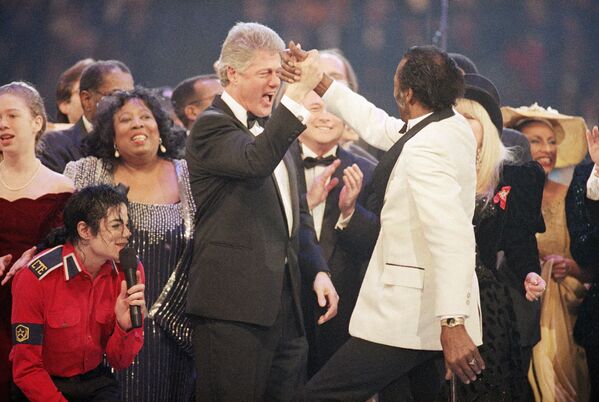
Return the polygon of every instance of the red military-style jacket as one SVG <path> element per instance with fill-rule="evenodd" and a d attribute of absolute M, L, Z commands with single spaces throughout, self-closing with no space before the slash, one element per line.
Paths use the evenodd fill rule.
<path fill-rule="evenodd" d="M 31 401 L 66 401 L 49 376 L 70 377 L 85 373 L 95 368 L 102 362 L 105 353 L 113 369 L 122 369 L 129 366 L 143 345 L 143 327 L 124 332 L 116 321 L 114 309 L 124 275 L 115 261 L 107 261 L 93 280 L 75 254 L 73 245 L 67 244 L 43 251 L 37 255 L 28 266 L 16 275 L 12 283 L 13 302 L 12 317 L 13 347 L 11 353 L 14 382 Z M 139 262 L 137 267 L 144 281 L 143 268 Z"/>

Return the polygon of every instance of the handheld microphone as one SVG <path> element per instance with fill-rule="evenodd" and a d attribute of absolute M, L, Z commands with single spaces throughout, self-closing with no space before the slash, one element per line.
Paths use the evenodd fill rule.
<path fill-rule="evenodd" d="M 120 264 L 125 276 L 126 284 L 128 289 L 137 284 L 137 257 L 135 251 L 129 247 L 124 247 L 119 253 L 119 258 Z M 138 328 L 142 326 L 142 318 L 140 306 L 130 306 L 130 314 L 132 326 L 134 328 Z"/>

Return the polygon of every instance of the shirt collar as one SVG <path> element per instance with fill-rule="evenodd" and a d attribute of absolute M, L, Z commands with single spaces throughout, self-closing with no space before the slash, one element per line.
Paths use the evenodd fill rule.
<path fill-rule="evenodd" d="M 311 157 L 316 158 L 319 156 L 307 146 L 304 144 L 300 142 L 301 149 L 302 153 L 302 159 L 307 157 Z M 322 158 L 333 155 L 333 156 L 337 154 L 338 145 L 333 146 L 329 151 L 322 155 Z"/>
<path fill-rule="evenodd" d="M 413 119 L 409 119 L 407 123 L 407 130 L 409 130 L 412 128 L 421 121 L 425 119 L 425 118 L 429 116 L 434 112 L 431 112 Z"/>
<path fill-rule="evenodd" d="M 245 126 L 247 127 L 247 110 L 232 97 L 225 89 L 221 96 L 222 101 L 224 101 L 231 110 L 236 118 Z"/>
<path fill-rule="evenodd" d="M 83 115 L 82 118 L 84 127 L 87 133 L 90 133 L 92 130 L 93 132 L 93 126 L 91 122 Z"/>
<path fill-rule="evenodd" d="M 76 276 L 83 271 L 85 271 L 84 265 L 80 262 L 75 253 L 75 249 L 73 245 L 69 243 L 65 243 L 62 250 L 63 270 L 64 268 L 65 279 L 68 281 Z M 100 273 L 104 271 L 108 268 L 113 272 L 118 274 L 118 268 L 116 262 L 113 260 L 108 260 L 101 266 Z"/>

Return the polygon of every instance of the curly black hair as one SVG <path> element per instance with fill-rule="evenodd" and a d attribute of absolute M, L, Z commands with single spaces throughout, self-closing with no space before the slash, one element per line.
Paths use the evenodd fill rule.
<path fill-rule="evenodd" d="M 82 149 L 85 156 L 94 156 L 102 159 L 111 170 L 119 160 L 114 155 L 115 150 L 114 143 L 115 135 L 114 116 L 129 100 L 140 99 L 150 110 L 157 123 L 160 138 L 167 151 L 163 153 L 158 149 L 158 156 L 167 159 L 172 159 L 178 156 L 181 145 L 180 138 L 172 132 L 173 123 L 167 112 L 163 110 L 157 97 L 148 90 L 138 86 L 132 91 L 117 91 L 103 98 L 98 105 L 97 112 L 93 123 L 94 129 L 83 141 Z"/>
<path fill-rule="evenodd" d="M 63 214 L 63 226 L 53 229 L 38 247 L 38 249 L 43 249 L 53 247 L 57 245 L 63 244 L 67 241 L 73 244 L 77 244 L 81 240 L 77 228 L 78 222 L 85 222 L 91 229 L 91 231 L 94 236 L 99 233 L 101 220 L 106 217 L 109 209 L 122 205 L 128 206 L 127 189 L 124 185 L 112 186 L 103 184 L 101 185 L 86 187 L 76 192 L 70 197 L 65 206 Z"/>
<path fill-rule="evenodd" d="M 456 99 L 463 96 L 464 90 L 464 78 L 454 61 L 444 52 L 433 46 L 414 46 L 404 55 L 405 63 L 398 73 L 401 91 L 411 88 L 416 99 L 426 107 L 436 112 L 450 107 L 455 104 Z"/>

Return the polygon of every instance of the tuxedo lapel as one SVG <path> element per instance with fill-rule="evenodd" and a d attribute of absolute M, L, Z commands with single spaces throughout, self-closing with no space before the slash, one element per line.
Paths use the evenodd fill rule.
<path fill-rule="evenodd" d="M 370 196 L 367 207 L 379 216 L 382 209 L 387 185 L 392 171 L 401 153 L 406 142 L 413 137 L 425 127 L 430 124 L 450 117 L 454 115 L 453 109 L 449 108 L 433 113 L 419 122 L 402 136 L 381 158 L 373 174 L 372 187 L 370 193 L 373 196 Z"/>
<path fill-rule="evenodd" d="M 290 167 L 293 163 L 289 155 L 289 151 L 284 156 L 283 160 L 288 171 L 291 194 L 292 209 L 293 213 L 294 227 L 291 232 L 293 236 L 293 231 L 297 229 L 297 223 L 299 219 L 299 204 L 297 184 L 297 179 L 292 179 L 292 175 L 298 175 L 292 165 L 290 169 Z M 212 107 L 219 109 L 233 119 L 236 125 L 252 138 L 256 136 L 241 122 L 236 118 L 233 112 L 223 100 L 220 95 L 216 95 L 212 104 Z M 287 232 L 285 233 L 289 233 L 289 223 L 287 219 L 283 202 L 281 196 L 279 186 L 273 170 L 271 178 L 281 211 Z"/>
<path fill-rule="evenodd" d="M 216 95 L 212 104 L 212 107 L 219 110 L 227 115 L 232 118 L 236 126 L 237 126 L 245 133 L 252 138 L 256 138 L 245 125 L 237 119 L 234 113 L 222 99 L 220 95 Z"/>
<path fill-rule="evenodd" d="M 300 217 L 299 216 L 299 197 L 300 197 L 297 178 L 298 174 L 296 170 L 296 167 L 291 154 L 288 152 L 283 156 L 283 161 L 287 169 L 290 191 L 292 210 L 293 225 L 291 229 L 291 237 L 293 237 L 297 232 L 299 228 Z M 283 211 L 283 215 L 286 217 L 281 197 L 278 191 L 278 185 L 277 187 L 277 192 L 279 196 L 280 205 Z M 289 226 L 289 222 L 286 221 L 287 227 Z M 273 175 L 272 174 L 274 180 L 274 173 Z"/>
<path fill-rule="evenodd" d="M 301 147 L 300 143 L 296 139 L 289 149 L 289 153 L 296 169 L 297 175 L 298 194 L 302 195 L 307 193 L 307 189 L 305 175 L 305 171 L 303 167 L 303 163 L 301 155 Z"/>

